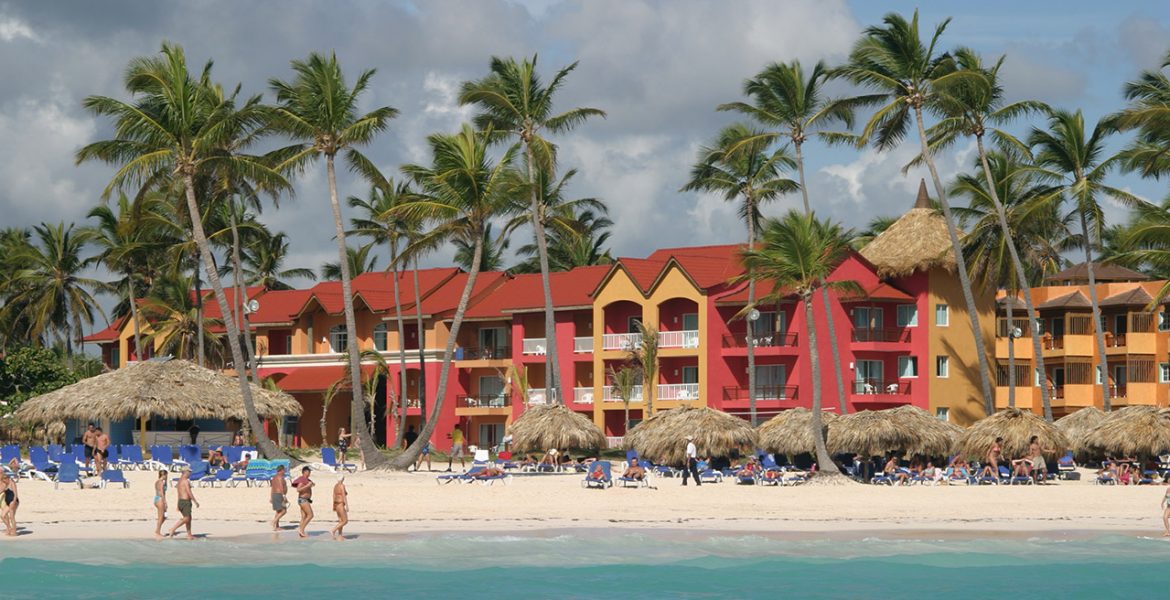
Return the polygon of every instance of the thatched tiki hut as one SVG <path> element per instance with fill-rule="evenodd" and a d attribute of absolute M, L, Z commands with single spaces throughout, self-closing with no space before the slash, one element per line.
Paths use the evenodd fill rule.
<path fill-rule="evenodd" d="M 1007 408 L 975 423 L 960 437 L 956 445 L 956 452 L 969 459 L 983 460 L 997 437 L 1003 437 L 1002 451 L 1004 459 L 1013 459 L 1022 457 L 1028 454 L 1031 436 L 1038 436 L 1040 445 L 1052 456 L 1059 456 L 1069 449 L 1070 443 L 1066 435 L 1056 426 L 1031 412 L 1013 408 Z"/>
<path fill-rule="evenodd" d="M 233 419 L 242 420 L 246 417 L 241 393 L 236 379 L 182 360 L 142 362 L 93 377 L 25 401 L 16 412 L 17 418 L 26 423 L 44 423 L 69 420 L 125 422 L 129 426 L 110 433 L 114 443 L 128 443 L 134 420 L 139 420 L 145 434 L 145 421 L 152 417 L 188 420 L 202 419 L 221 420 Z M 301 406 L 294 398 L 282 392 L 272 391 L 253 385 L 252 392 L 257 412 L 263 417 L 280 417 L 300 414 Z"/>
<path fill-rule="evenodd" d="M 865 457 L 880 456 L 890 453 L 902 453 L 916 442 L 909 432 L 898 425 L 886 411 L 876 411 L 864 410 L 836 418 L 829 429 L 827 439 L 827 448 L 830 454 L 851 453 Z"/>
<path fill-rule="evenodd" d="M 1097 407 L 1085 407 L 1055 421 L 1055 425 L 1064 432 L 1070 443 L 1070 447 L 1075 453 L 1082 455 L 1089 451 L 1084 444 L 1084 439 L 1092 430 L 1103 422 L 1108 415 Z"/>
<path fill-rule="evenodd" d="M 815 452 L 815 441 L 811 431 L 812 412 L 804 408 L 796 408 L 783 411 L 758 427 L 759 447 L 768 452 L 792 456 Z M 822 423 L 829 428 L 838 416 L 836 413 L 822 411 Z"/>
<path fill-rule="evenodd" d="M 682 407 L 661 411 L 637 425 L 625 437 L 625 448 L 637 450 L 639 456 L 661 464 L 680 465 L 685 464 L 686 436 L 693 436 L 699 455 L 723 456 L 730 455 L 733 451 L 754 450 L 757 443 L 757 434 L 748 421 L 711 408 L 703 407 Z"/>
<path fill-rule="evenodd" d="M 564 450 L 571 449 L 596 450 L 605 447 L 606 441 L 604 434 L 590 419 L 561 405 L 531 405 L 509 427 L 508 431 L 513 437 L 512 441 L 513 447 L 517 452 L 541 451 L 554 448 Z"/>
<path fill-rule="evenodd" d="M 949 455 L 958 439 L 965 431 L 962 427 L 936 417 L 918 407 L 906 405 L 883 411 L 898 426 L 909 432 L 917 441 L 905 448 L 906 454 L 938 457 Z"/>
<path fill-rule="evenodd" d="M 1170 452 L 1170 409 L 1160 409 L 1150 406 L 1129 406 L 1109 413 L 1105 419 L 1085 436 L 1082 444 L 1089 450 L 1116 457 L 1151 458 Z"/>

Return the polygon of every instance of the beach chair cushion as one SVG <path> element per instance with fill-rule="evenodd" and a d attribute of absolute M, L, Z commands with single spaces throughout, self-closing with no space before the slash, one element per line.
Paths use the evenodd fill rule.
<path fill-rule="evenodd" d="M 590 465 L 586 476 L 583 481 L 583 486 L 587 488 L 601 488 L 612 487 L 613 483 L 612 468 L 612 464 L 608 461 L 595 461 Z"/>

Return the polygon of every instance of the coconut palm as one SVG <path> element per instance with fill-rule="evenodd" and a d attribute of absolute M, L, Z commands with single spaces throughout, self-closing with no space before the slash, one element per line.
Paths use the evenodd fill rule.
<path fill-rule="evenodd" d="M 549 265 L 551 271 L 567 271 L 580 267 L 612 264 L 613 257 L 605 245 L 612 234 L 609 230 L 613 225 L 613 220 L 587 209 L 565 221 L 566 230 L 562 232 L 550 230 L 548 244 Z M 520 247 L 515 254 L 528 258 L 508 271 L 515 273 L 538 273 L 540 268 L 535 242 Z"/>
<path fill-rule="evenodd" d="M 224 363 L 224 337 L 212 331 L 223 327 L 224 320 L 207 318 L 204 312 L 197 310 L 195 300 L 191 292 L 191 278 L 177 272 L 161 276 L 151 288 L 150 293 L 142 299 L 141 318 L 151 326 L 145 337 L 146 346 L 136 346 L 136 348 L 151 349 L 157 354 L 174 356 L 180 359 L 190 359 L 195 351 L 198 336 L 203 336 L 205 348 L 209 349 L 210 363 L 221 367 Z M 144 357 L 140 350 L 139 359 Z"/>
<path fill-rule="evenodd" d="M 1170 173 L 1170 77 L 1166 74 L 1170 66 L 1170 53 L 1168 53 L 1157 70 L 1144 70 L 1137 80 L 1127 83 L 1124 89 L 1125 95 L 1129 103 L 1116 118 L 1117 125 L 1124 129 L 1135 129 L 1138 135 L 1123 153 L 1126 170 L 1139 172 L 1143 177 L 1157 178 Z"/>
<path fill-rule="evenodd" d="M 793 158 L 782 148 L 772 151 L 767 150 L 770 143 L 761 133 L 741 124 L 733 124 L 721 131 L 714 146 L 699 149 L 699 161 L 692 167 L 690 179 L 681 190 L 718 193 L 726 202 L 743 199 L 738 212 L 745 222 L 747 230 L 746 248 L 754 248 L 759 226 L 761 205 L 798 188 L 797 183 L 783 176 L 784 171 L 795 166 Z M 755 367 L 755 344 L 749 339 L 747 346 L 747 360 L 750 418 L 753 426 L 757 425 Z M 748 277 L 748 305 L 755 305 L 755 281 Z"/>
<path fill-rule="evenodd" d="M 629 406 L 634 396 L 634 389 L 638 384 L 640 374 L 637 369 L 629 366 L 622 366 L 619 370 L 610 365 L 607 370 L 608 377 L 613 394 L 620 398 L 623 403 L 624 415 L 624 433 L 628 433 L 630 429 L 629 422 Z"/>
<path fill-rule="evenodd" d="M 886 14 L 882 26 L 869 26 L 852 50 L 847 64 L 836 71 L 839 75 L 856 84 L 872 89 L 876 93 L 853 99 L 849 104 L 853 106 L 871 104 L 880 106 L 866 124 L 857 140 L 858 145 L 871 144 L 879 150 L 889 150 L 903 140 L 912 120 L 917 128 L 922 158 L 930 173 L 939 206 L 943 212 L 955 259 L 962 292 L 977 355 L 981 388 L 987 413 L 995 411 L 985 342 L 978 321 L 978 313 L 956 223 L 928 141 L 923 112 L 932 108 L 940 95 L 952 86 L 986 86 L 985 77 L 977 71 L 957 69 L 951 55 L 938 53 L 938 43 L 950 20 L 944 19 L 925 45 L 920 37 L 918 15 L 916 10 L 911 21 L 895 13 Z"/>
<path fill-rule="evenodd" d="M 639 336 L 633 348 L 631 349 L 629 359 L 639 365 L 639 374 L 642 379 L 642 393 L 644 404 L 644 417 L 649 418 L 653 413 L 653 404 L 657 388 L 659 360 L 658 335 L 658 329 L 643 323 L 639 325 Z"/>
<path fill-rule="evenodd" d="M 576 108 L 554 115 L 553 97 L 576 66 L 576 62 L 558 71 L 546 86 L 536 72 L 537 57 L 533 55 L 532 60 L 492 57 L 488 75 L 480 80 L 465 82 L 460 90 L 460 104 L 475 106 L 479 111 L 474 118 L 475 125 L 483 130 L 493 132 L 496 140 L 513 139 L 523 146 L 529 196 L 529 214 L 537 247 L 544 298 L 546 349 L 546 397 L 560 400 L 566 397 L 563 393 L 554 393 L 560 386 L 556 328 L 549 275 L 550 270 L 545 226 L 547 221 L 542 209 L 538 171 L 553 174 L 556 162 L 554 145 L 543 137 L 546 132 L 552 134 L 566 133 L 590 117 L 606 115 L 597 108 Z"/>
<path fill-rule="evenodd" d="M 11 301 L 18 291 L 11 283 L 17 273 L 28 265 L 27 257 L 30 252 L 31 232 L 28 228 L 0 228 L 0 256 L 5 257 L 0 263 L 0 327 L 0 349 L 6 348 L 12 343 L 30 343 L 27 333 L 29 329 L 26 317 L 17 305 Z"/>
<path fill-rule="evenodd" d="M 275 130 L 297 141 L 294 146 L 277 151 L 276 155 L 286 157 L 281 163 L 281 168 L 302 169 L 310 162 L 320 157 L 324 158 L 334 221 L 347 334 L 352 391 L 361 389 L 357 332 L 344 224 L 337 188 L 334 157 L 343 152 L 350 164 L 356 166 L 367 161 L 356 148 L 368 145 L 376 136 L 387 128 L 389 120 L 398 114 L 394 108 L 383 106 L 364 114 L 358 113 L 358 99 L 368 86 L 374 70 L 366 70 L 359 75 L 352 88 L 348 86 L 335 55 L 327 57 L 312 52 L 305 60 L 293 60 L 291 65 L 296 77 L 288 82 L 273 78 L 269 82 L 278 102 L 269 125 Z M 366 432 L 362 399 L 354 392 L 351 405 L 351 429 L 357 437 L 368 466 L 376 467 L 385 462 Z"/>
<path fill-rule="evenodd" d="M 134 100 L 126 102 L 103 96 L 91 96 L 82 103 L 91 113 L 114 119 L 114 139 L 91 143 L 77 152 L 77 161 L 99 160 L 120 166 L 102 194 L 107 198 L 114 190 L 158 184 L 177 179 L 182 188 L 193 238 L 222 314 L 231 314 L 204 229 L 201 210 L 196 195 L 196 178 L 218 168 L 249 174 L 249 178 L 273 189 L 288 185 L 279 174 L 256 158 L 224 150 L 240 131 L 241 125 L 258 126 L 266 112 L 255 97 L 237 107 L 234 95 L 225 97 L 211 81 L 211 63 L 207 64 L 197 78 L 190 73 L 181 47 L 164 42 L 159 56 L 132 59 L 127 68 L 123 83 Z M 250 429 L 257 437 L 262 452 L 268 457 L 284 456 L 264 433 L 243 369 L 238 369 L 238 377 Z M 234 365 L 245 365 L 237 324 L 226 318 L 225 323 Z"/>
<path fill-rule="evenodd" d="M 408 257 L 416 252 L 432 249 L 449 240 L 461 240 L 473 248 L 472 260 L 448 336 L 432 414 L 441 414 L 454 354 L 454 348 L 478 273 L 484 250 L 484 237 L 488 224 L 497 219 L 509 219 L 523 210 L 521 201 L 515 195 L 517 174 L 510 169 L 516 151 L 509 149 L 494 165 L 487 153 L 491 132 L 477 132 L 465 124 L 459 134 L 433 134 L 427 138 L 432 154 L 432 165 L 404 165 L 403 170 L 419 189 L 421 197 L 396 208 L 395 212 L 409 218 L 433 223 L 433 228 L 419 237 L 406 252 Z M 391 468 L 404 469 L 413 464 L 415 459 L 429 441 L 437 423 L 437 418 L 427 420 L 414 443 L 391 463 Z"/>
<path fill-rule="evenodd" d="M 1170 198 L 1159 204 L 1137 208 L 1131 213 L 1130 222 L 1125 225 L 1114 225 L 1103 231 L 1102 249 L 1100 256 L 1103 261 L 1109 262 L 1142 271 L 1159 280 L 1170 279 L 1170 253 L 1166 241 L 1170 236 Z M 1154 304 L 1161 303 L 1170 293 L 1170 284 L 1165 284 L 1155 293 Z"/>
<path fill-rule="evenodd" d="M 484 229 L 482 240 L 477 243 L 461 239 L 451 240 L 455 250 L 453 260 L 454 264 L 465 271 L 471 270 L 477 245 L 482 249 L 482 254 L 478 264 L 478 272 L 487 272 L 503 270 L 504 265 L 504 252 L 508 249 L 509 241 L 505 236 L 493 236 L 493 226 L 490 222 Z"/>
<path fill-rule="evenodd" d="M 789 290 L 795 293 L 803 307 L 808 326 L 804 327 L 812 376 L 812 421 L 811 426 L 816 444 L 816 457 L 821 474 L 840 474 L 825 446 L 825 431 L 821 416 L 822 398 L 820 364 L 817 347 L 817 336 L 814 324 L 812 298 L 818 287 L 827 286 L 851 293 L 861 293 L 860 287 L 853 281 L 827 281 L 828 277 L 849 252 L 848 235 L 836 224 L 820 221 L 811 215 L 790 211 L 780 218 L 764 220 L 759 248 L 746 250 L 741 254 L 745 269 L 757 280 L 770 282 L 774 290 Z"/>
<path fill-rule="evenodd" d="M 1086 127 L 1082 113 L 1054 110 L 1049 112 L 1046 129 L 1032 128 L 1026 142 L 1035 151 L 1035 170 L 1042 177 L 1053 183 L 1056 187 L 1052 196 L 1056 201 L 1068 201 L 1071 205 L 1070 214 L 1080 223 L 1080 245 L 1084 252 L 1099 363 L 1097 367 L 1103 391 L 1103 409 L 1108 412 L 1111 408 L 1111 403 L 1104 336 L 1100 315 L 1093 264 L 1093 254 L 1099 243 L 1104 222 L 1104 215 L 1098 198 L 1107 196 L 1129 206 L 1139 206 L 1145 203 L 1131 193 L 1104 183 L 1109 171 L 1120 164 L 1121 156 L 1107 153 L 1106 140 L 1112 129 L 1110 124 L 1098 122 L 1090 131 Z"/>
<path fill-rule="evenodd" d="M 327 262 L 320 268 L 320 279 L 327 281 L 334 281 L 343 280 L 343 275 L 348 273 L 351 278 L 362 274 L 376 272 L 378 268 L 378 256 L 373 253 L 377 250 L 373 243 L 368 243 L 355 248 L 347 246 L 345 267 L 343 268 L 336 262 Z"/>
<path fill-rule="evenodd" d="M 261 287 L 267 290 L 290 290 L 296 288 L 286 280 L 293 279 L 306 279 L 314 281 L 318 278 L 311 269 L 294 267 L 285 269 L 285 264 L 288 259 L 290 243 L 287 234 L 283 232 L 272 233 L 267 227 L 259 227 L 244 235 L 244 239 L 241 249 L 241 265 L 242 277 L 247 284 Z"/>

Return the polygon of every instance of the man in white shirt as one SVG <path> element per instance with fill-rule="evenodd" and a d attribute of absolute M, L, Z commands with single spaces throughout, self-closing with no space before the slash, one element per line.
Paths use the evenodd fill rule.
<path fill-rule="evenodd" d="M 693 435 L 686 436 L 687 444 L 685 454 L 686 465 L 684 465 L 682 486 L 687 486 L 688 476 L 692 476 L 697 486 L 701 485 L 697 467 L 698 462 L 697 457 L 697 449 L 695 444 Z"/>

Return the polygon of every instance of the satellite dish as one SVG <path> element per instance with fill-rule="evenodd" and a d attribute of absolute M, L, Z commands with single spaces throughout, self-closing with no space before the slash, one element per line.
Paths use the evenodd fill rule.
<path fill-rule="evenodd" d="M 253 300 L 248 301 L 246 305 L 246 312 L 250 313 L 254 313 L 258 311 L 260 307 L 259 302 L 255 299 L 251 299 Z"/>
<path fill-rule="evenodd" d="M 757 321 L 761 315 L 759 310 L 752 308 L 747 315 L 748 320 L 753 321 Z"/>
<path fill-rule="evenodd" d="M 1021 328 L 1017 327 L 1011 331 L 1011 337 L 1017 339 L 1022 337 L 1023 333 Z"/>

